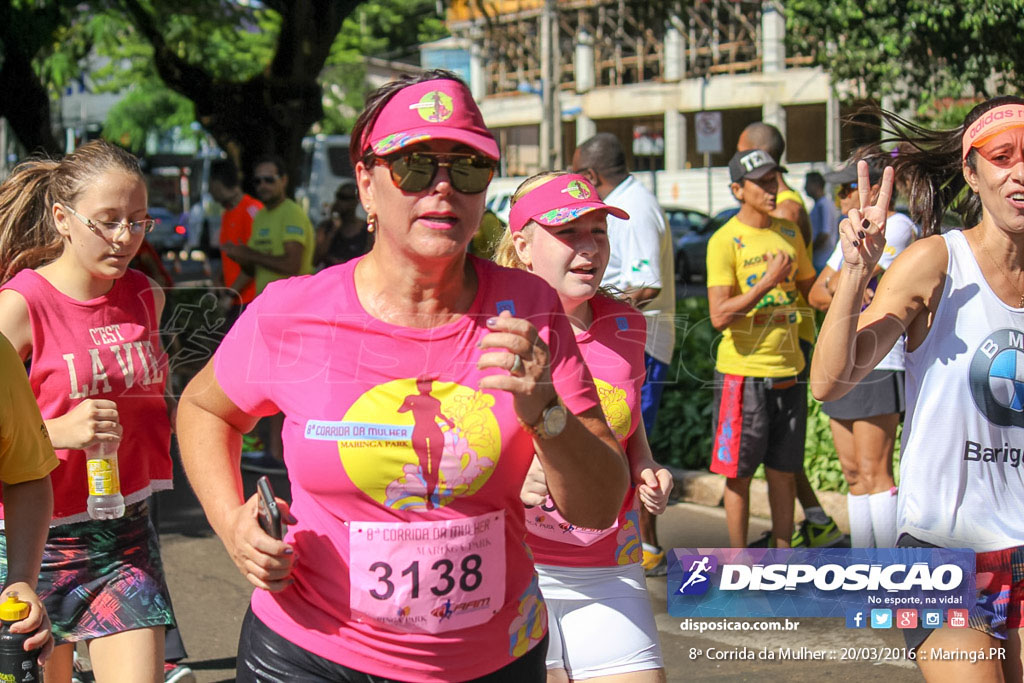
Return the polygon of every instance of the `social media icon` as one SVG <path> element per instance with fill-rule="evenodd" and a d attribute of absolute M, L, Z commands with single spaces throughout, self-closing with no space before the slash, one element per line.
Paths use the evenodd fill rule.
<path fill-rule="evenodd" d="M 951 628 L 966 628 L 968 619 L 968 610 L 964 609 L 948 609 L 948 623 Z"/>
<path fill-rule="evenodd" d="M 860 609 L 852 609 L 847 611 L 846 616 L 846 628 L 867 628 L 867 616 L 865 611 Z"/>
<path fill-rule="evenodd" d="M 926 628 L 939 628 L 942 624 L 942 610 L 934 609 L 927 610 L 922 610 L 922 625 Z"/>
<path fill-rule="evenodd" d="M 896 613 L 896 624 L 897 628 L 917 628 L 918 622 L 918 617 L 916 609 L 899 609 Z"/>
<path fill-rule="evenodd" d="M 871 609 L 871 627 L 878 629 L 887 629 L 892 628 L 892 611 L 889 609 Z"/>

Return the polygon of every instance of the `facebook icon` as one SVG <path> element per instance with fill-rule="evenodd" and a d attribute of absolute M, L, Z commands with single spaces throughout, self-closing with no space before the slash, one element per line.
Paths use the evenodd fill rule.
<path fill-rule="evenodd" d="M 846 628 L 866 628 L 866 618 L 865 611 L 861 609 L 852 609 L 847 611 L 846 616 Z"/>

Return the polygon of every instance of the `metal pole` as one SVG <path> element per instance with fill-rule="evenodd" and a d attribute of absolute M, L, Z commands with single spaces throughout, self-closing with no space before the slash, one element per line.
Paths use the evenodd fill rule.
<path fill-rule="evenodd" d="M 559 36 L 560 31 L 557 10 L 557 0 L 547 0 L 548 10 L 550 14 L 549 48 L 551 56 L 550 72 L 551 92 L 552 139 L 551 170 L 560 170 L 564 169 L 563 160 L 562 110 L 560 100 L 561 56 Z"/>
<path fill-rule="evenodd" d="M 553 36 L 556 29 L 556 0 L 546 0 L 541 17 L 540 37 L 541 45 L 542 117 L 540 135 L 540 166 L 542 171 L 554 170 L 554 154 L 556 135 L 555 129 L 560 123 L 560 118 L 557 114 L 555 93 L 557 85 L 554 80 L 554 63 Z"/>
<path fill-rule="evenodd" d="M 710 153 L 706 152 L 704 154 L 704 166 L 706 167 L 707 185 L 707 196 L 708 216 L 714 216 L 712 201 L 713 190 L 712 181 L 712 170 L 711 166 Z"/>
<path fill-rule="evenodd" d="M 707 211 L 709 216 L 714 216 L 713 210 L 712 193 L 713 195 L 712 180 L 711 157 L 710 152 L 704 152 L 703 161 L 706 170 L 707 188 Z M 706 91 L 709 79 L 707 75 L 704 75 L 701 82 L 700 101 L 701 111 L 706 111 Z"/>

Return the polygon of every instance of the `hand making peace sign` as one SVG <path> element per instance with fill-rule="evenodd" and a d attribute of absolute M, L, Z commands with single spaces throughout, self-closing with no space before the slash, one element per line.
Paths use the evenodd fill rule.
<path fill-rule="evenodd" d="M 879 194 L 875 205 L 869 204 L 871 189 L 868 163 L 862 160 L 857 164 L 858 178 L 859 208 L 851 209 L 847 217 L 841 221 L 839 228 L 845 268 L 873 270 L 882 255 L 885 244 L 885 228 L 894 180 L 894 171 L 890 166 L 884 170 Z"/>

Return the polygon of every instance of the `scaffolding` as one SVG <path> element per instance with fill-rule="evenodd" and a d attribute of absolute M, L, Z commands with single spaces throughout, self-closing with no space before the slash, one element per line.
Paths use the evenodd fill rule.
<path fill-rule="evenodd" d="M 766 3 L 759 0 L 557 0 L 557 79 L 559 89 L 585 91 L 593 87 L 608 87 L 647 82 L 668 82 L 719 75 L 762 71 L 764 64 L 761 14 Z M 471 40 L 480 55 L 487 97 L 536 89 L 542 77 L 540 26 L 545 0 L 452 0 L 448 14 L 448 25 L 453 34 Z M 811 63 L 808 57 L 797 56 L 785 59 L 787 67 Z"/>

